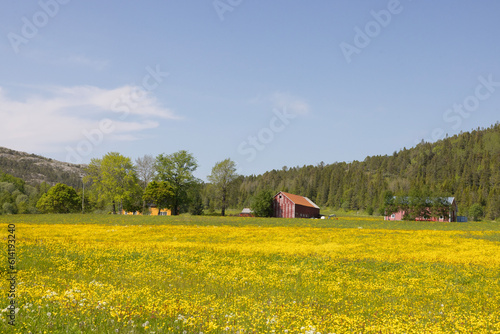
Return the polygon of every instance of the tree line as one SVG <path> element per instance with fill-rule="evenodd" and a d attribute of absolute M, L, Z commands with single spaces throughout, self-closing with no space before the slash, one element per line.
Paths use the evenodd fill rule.
<path fill-rule="evenodd" d="M 48 183 L 43 182 L 34 186 L 27 184 L 23 179 L 15 177 L 9 174 L 4 173 L 0 171 L 0 214 L 25 214 L 38 213 L 36 205 L 40 199 L 51 187 Z"/>
<path fill-rule="evenodd" d="M 231 186 L 230 207 L 243 207 L 249 205 L 253 196 L 260 191 L 269 190 L 274 193 L 284 191 L 308 197 L 321 207 L 328 207 L 335 210 L 356 211 L 363 211 L 370 214 L 384 214 L 386 206 L 386 198 L 397 196 L 405 197 L 413 193 L 418 193 L 425 197 L 439 198 L 444 197 L 455 197 L 460 215 L 468 215 L 470 208 L 480 206 L 486 217 L 493 219 L 500 217 L 500 123 L 491 127 L 458 134 L 433 143 L 422 142 L 412 149 L 403 149 L 390 155 L 367 157 L 364 161 L 342 162 L 326 165 L 322 163 L 315 166 L 292 167 L 269 171 L 261 175 L 239 176 Z M 207 207 L 211 207 L 210 197 L 206 197 Z"/>
<path fill-rule="evenodd" d="M 468 215 L 470 208 L 491 219 L 500 218 L 500 123 L 491 127 L 458 134 L 433 143 L 422 142 L 412 149 L 403 149 L 390 155 L 367 157 L 364 161 L 342 162 L 327 165 L 323 163 L 300 167 L 285 167 L 258 175 L 243 176 L 236 173 L 236 164 L 229 159 L 216 163 L 206 184 L 192 175 L 199 165 L 193 155 L 183 150 L 170 154 L 161 154 L 156 157 L 146 155 L 134 161 L 116 152 L 111 152 L 99 159 L 93 159 L 85 169 L 84 186 L 72 191 L 76 193 L 66 194 L 61 198 L 71 198 L 74 204 L 69 211 L 102 212 L 140 211 L 145 213 L 149 206 L 171 209 L 173 214 L 188 212 L 193 214 L 212 213 L 219 209 L 224 216 L 227 208 L 260 207 L 259 198 L 268 198 L 280 190 L 308 197 L 320 206 L 345 211 L 363 211 L 369 214 L 384 214 L 389 206 L 387 199 L 395 197 L 403 198 L 413 194 L 421 194 L 420 198 L 436 198 L 455 197 L 459 210 L 459 215 Z M 45 183 L 35 186 L 27 185 L 21 180 L 3 173 L 0 177 L 0 213 L 19 213 L 50 212 L 47 198 L 50 187 Z M 71 191 L 59 185 L 58 191 Z"/>
<path fill-rule="evenodd" d="M 193 172 L 199 167 L 196 159 L 188 151 L 182 150 L 171 154 L 161 154 L 154 158 L 150 155 L 146 155 L 132 163 L 131 159 L 115 152 L 108 153 L 101 159 L 93 159 L 85 171 L 84 183 L 89 185 L 89 191 L 88 195 L 89 205 L 93 210 L 106 210 L 110 205 L 112 214 L 123 211 L 147 213 L 149 206 L 154 206 L 160 210 L 169 208 L 174 216 L 184 212 L 189 212 L 196 215 L 202 214 L 204 210 L 202 196 L 203 181 L 195 178 Z M 215 166 L 211 176 L 215 185 L 222 185 L 222 202 L 225 200 L 225 184 L 231 181 L 231 177 L 216 179 L 218 168 L 226 162 L 221 162 Z M 234 162 L 231 171 L 235 173 Z"/>
<path fill-rule="evenodd" d="M 203 197 L 207 196 L 206 185 L 192 174 L 199 167 L 196 159 L 188 151 L 183 150 L 170 154 L 161 154 L 154 158 L 150 154 L 135 160 L 135 162 L 117 152 L 111 152 L 100 158 L 94 158 L 84 170 L 84 176 L 80 183 L 82 186 L 76 189 L 72 186 L 61 183 L 51 186 L 44 182 L 35 187 L 27 184 L 24 180 L 5 173 L 0 173 L 0 214 L 33 213 L 66 213 L 87 212 L 112 213 L 133 212 L 148 213 L 151 206 L 161 209 L 170 209 L 173 215 L 188 212 L 195 215 L 203 214 L 205 207 Z M 216 196 L 218 200 L 211 199 L 224 214 L 227 206 L 228 188 L 237 176 L 235 163 L 229 159 L 216 163 L 207 179 L 211 181 L 210 196 Z"/>

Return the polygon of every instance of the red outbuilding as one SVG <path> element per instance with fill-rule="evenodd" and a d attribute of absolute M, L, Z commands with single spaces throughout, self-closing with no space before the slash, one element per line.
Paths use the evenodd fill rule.
<path fill-rule="evenodd" d="M 448 197 L 444 199 L 447 205 L 449 211 L 447 216 L 431 216 L 427 218 L 419 217 L 415 218 L 416 221 L 425 221 L 446 222 L 444 221 L 452 222 L 456 222 L 458 217 L 458 209 L 457 204 L 454 197 Z M 384 220 L 399 221 L 404 219 L 405 214 L 405 210 L 400 210 L 393 213 L 389 216 L 384 216 Z M 431 212 L 431 208 L 427 207 L 424 211 Z M 463 217 L 460 218 L 463 220 Z"/>
<path fill-rule="evenodd" d="M 320 218 L 320 208 L 316 204 L 306 197 L 301 196 L 287 193 L 285 192 L 280 192 L 274 196 L 273 205 L 273 216 L 281 218 Z"/>
<path fill-rule="evenodd" d="M 248 208 L 244 208 L 240 214 L 238 215 L 241 217 L 255 217 L 255 216 L 252 210 Z"/>

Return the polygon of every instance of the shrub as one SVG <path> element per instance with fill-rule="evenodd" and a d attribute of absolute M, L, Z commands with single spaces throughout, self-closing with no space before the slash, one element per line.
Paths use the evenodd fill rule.
<path fill-rule="evenodd" d="M 473 219 L 475 221 L 479 221 L 484 215 L 484 209 L 480 204 L 476 203 L 469 208 L 469 217 Z"/>
<path fill-rule="evenodd" d="M 253 198 L 252 203 L 252 209 L 257 217 L 271 217 L 273 212 L 272 208 L 273 194 L 271 191 L 265 190 L 260 192 Z"/>
<path fill-rule="evenodd" d="M 11 203 L 4 203 L 2 207 L 4 213 L 7 214 L 14 214 L 16 213 L 16 209 L 14 205 Z"/>

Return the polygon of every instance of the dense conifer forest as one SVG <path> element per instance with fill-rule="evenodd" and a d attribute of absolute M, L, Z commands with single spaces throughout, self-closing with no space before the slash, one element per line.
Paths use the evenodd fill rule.
<path fill-rule="evenodd" d="M 260 190 L 267 189 L 277 192 L 281 190 L 305 196 L 313 200 L 321 207 L 330 207 L 335 209 L 360 210 L 376 214 L 382 211 L 386 195 L 406 195 L 417 192 L 434 196 L 455 196 L 459 209 L 459 214 L 466 214 L 469 207 L 476 202 L 484 207 L 486 215 L 492 218 L 500 217 L 500 123 L 490 127 L 463 133 L 432 143 L 422 142 L 410 150 L 405 148 L 391 155 L 367 157 L 364 161 L 342 162 L 328 165 L 322 164 L 290 168 L 284 167 L 280 170 L 273 170 L 258 176 L 241 176 L 233 184 L 230 204 L 234 207 L 241 207 L 249 205 L 251 197 Z"/>

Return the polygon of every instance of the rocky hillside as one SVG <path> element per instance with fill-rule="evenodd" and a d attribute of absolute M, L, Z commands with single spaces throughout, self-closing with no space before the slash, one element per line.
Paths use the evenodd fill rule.
<path fill-rule="evenodd" d="M 63 183 L 77 188 L 81 186 L 81 176 L 84 165 L 76 165 L 51 159 L 36 155 L 0 147 L 0 171 L 7 173 L 24 180 L 30 184 L 38 184 L 42 182 L 46 182 L 50 184 Z"/>

